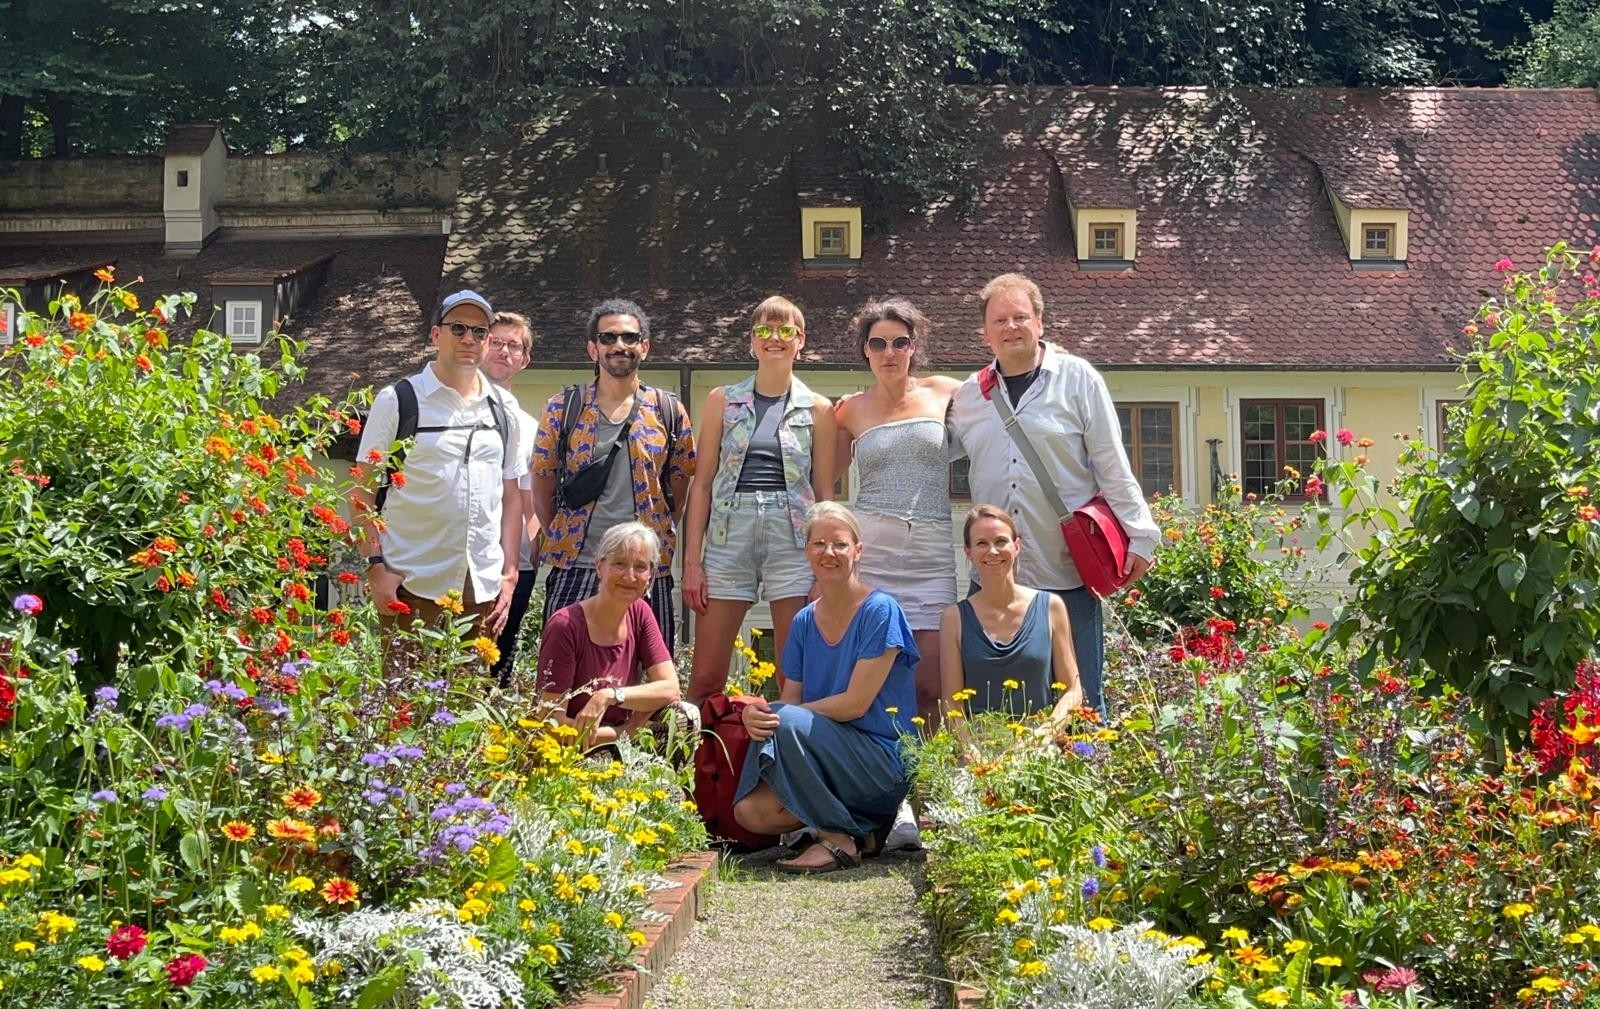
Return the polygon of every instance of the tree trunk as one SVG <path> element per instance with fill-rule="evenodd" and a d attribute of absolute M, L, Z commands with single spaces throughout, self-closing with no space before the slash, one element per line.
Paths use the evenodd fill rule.
<path fill-rule="evenodd" d="M 53 156 L 63 158 L 70 156 L 69 129 L 71 102 L 68 97 L 58 94 L 49 94 L 46 99 L 46 111 L 50 121 L 53 139 Z"/>
<path fill-rule="evenodd" d="M 19 159 L 22 155 L 23 127 L 23 117 L 25 109 L 25 100 L 23 96 L 7 94 L 0 97 L 0 158 Z"/>

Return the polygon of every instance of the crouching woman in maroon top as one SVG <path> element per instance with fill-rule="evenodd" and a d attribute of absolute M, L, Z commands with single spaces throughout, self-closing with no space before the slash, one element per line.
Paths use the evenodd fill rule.
<path fill-rule="evenodd" d="M 543 629 L 536 682 L 549 717 L 580 730 L 580 745 L 604 745 L 631 735 L 662 714 L 676 711 L 687 717 L 689 705 L 680 703 L 679 678 L 647 598 L 661 548 L 656 532 L 640 522 L 628 522 L 609 529 L 601 540 L 596 565 L 598 589 L 594 596 L 556 611 Z"/>

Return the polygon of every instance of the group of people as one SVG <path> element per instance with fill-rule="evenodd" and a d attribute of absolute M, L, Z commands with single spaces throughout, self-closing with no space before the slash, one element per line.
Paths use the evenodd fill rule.
<path fill-rule="evenodd" d="M 754 374 L 708 393 L 697 432 L 676 395 L 641 384 L 638 370 L 650 352 L 650 320 L 634 302 L 608 299 L 591 310 L 584 341 L 597 377 L 550 397 L 537 420 L 522 410 L 506 386 L 531 359 L 530 325 L 469 290 L 445 298 L 429 334 L 437 353 L 420 373 L 379 392 L 363 432 L 359 463 L 373 479 L 358 482 L 351 503 L 366 527 L 368 587 L 387 630 L 412 619 L 436 620 L 449 599 L 499 637 L 501 682 L 506 683 L 537 566 L 547 570 L 536 687 L 553 715 L 603 744 L 726 689 L 734 641 L 751 604 L 769 603 L 781 696 L 744 709 L 752 745 L 733 811 L 742 826 L 759 833 L 805 832 L 807 842 L 779 867 L 809 872 L 853 865 L 887 845 L 907 788 L 899 741 L 919 724 L 935 727 L 954 697 L 970 697 L 967 710 L 1052 711 L 1057 719 L 1084 705 L 1104 713 L 1102 601 L 1082 585 L 1062 538 L 1055 499 L 1075 506 L 1103 495 L 1130 538 L 1126 575 L 1134 580 L 1150 566 L 1159 534 L 1123 449 L 1116 411 L 1103 379 L 1087 362 L 1045 341 L 1041 290 L 1021 274 L 1002 274 L 980 291 L 981 332 L 994 363 L 964 381 L 920 374 L 932 324 L 910 301 L 894 297 L 865 304 L 851 324 L 873 384 L 832 403 L 793 374 L 807 337 L 804 314 L 791 300 L 771 296 L 753 310 L 748 331 Z M 949 463 L 965 455 L 975 502 L 961 530 L 972 582 L 960 593 L 951 538 Z M 682 601 L 696 616 L 687 703 L 678 695 L 673 565 L 680 525 L 684 540 Z M 854 461 L 860 482 L 853 509 L 832 500 L 836 480 Z M 390 454 L 397 440 L 410 445 L 401 464 Z"/>

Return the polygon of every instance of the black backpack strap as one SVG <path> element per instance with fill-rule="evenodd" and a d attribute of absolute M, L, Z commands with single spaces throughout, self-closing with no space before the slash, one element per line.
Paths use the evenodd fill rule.
<path fill-rule="evenodd" d="M 663 421 L 667 434 L 666 452 L 661 470 L 662 491 L 669 515 L 676 512 L 676 504 L 671 487 L 667 477 L 673 460 L 676 444 L 682 434 L 682 425 L 678 397 L 671 391 L 655 388 L 657 410 Z"/>
<path fill-rule="evenodd" d="M 567 482 L 566 464 L 569 447 L 569 441 L 581 409 L 582 399 L 582 384 L 573 384 L 564 388 L 564 399 L 562 415 L 558 423 L 556 451 L 556 466 L 558 501 L 560 488 Z"/>
<path fill-rule="evenodd" d="M 509 453 L 509 427 L 505 405 L 498 393 L 491 384 L 489 392 L 489 407 L 493 425 L 500 438 L 502 446 L 502 464 Z"/>
<path fill-rule="evenodd" d="M 375 493 L 374 511 L 381 514 L 395 473 L 399 471 L 404 461 L 410 442 L 417 434 L 419 410 L 416 392 L 409 378 L 402 378 L 391 387 L 396 394 L 398 415 L 395 441 L 402 444 L 393 452 Z"/>

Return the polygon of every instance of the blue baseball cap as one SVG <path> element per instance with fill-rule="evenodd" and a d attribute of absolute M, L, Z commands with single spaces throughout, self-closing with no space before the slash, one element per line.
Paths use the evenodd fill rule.
<path fill-rule="evenodd" d="M 491 323 L 494 318 L 494 312 L 488 300 L 480 294 L 469 289 L 459 291 L 445 297 L 442 301 L 435 320 L 441 322 L 445 315 L 455 308 L 464 304 L 476 307 L 483 311 L 487 320 Z"/>

